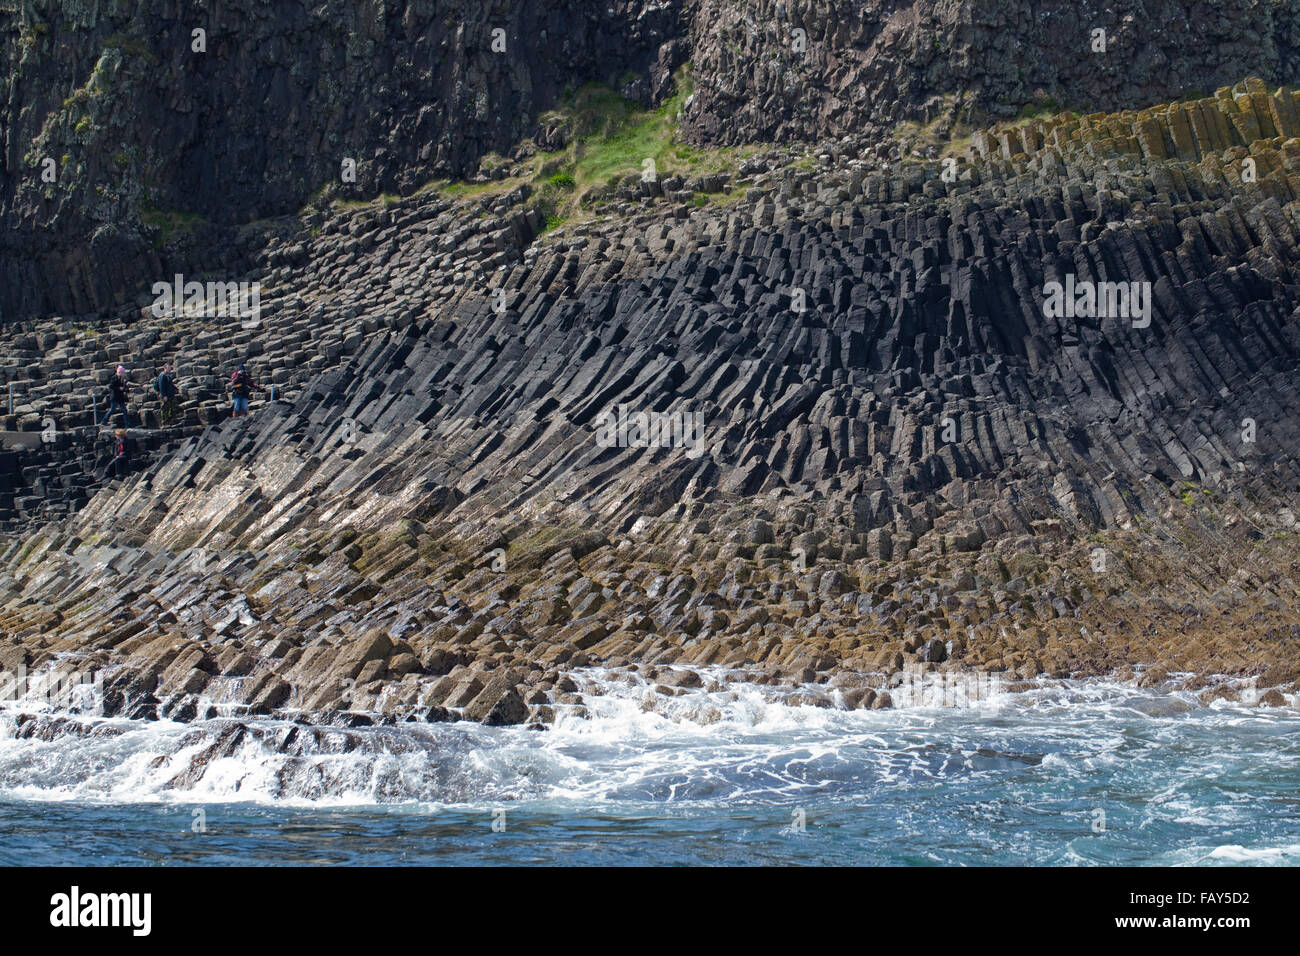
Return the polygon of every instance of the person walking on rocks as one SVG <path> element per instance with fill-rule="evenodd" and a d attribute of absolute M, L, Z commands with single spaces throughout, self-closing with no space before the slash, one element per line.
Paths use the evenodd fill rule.
<path fill-rule="evenodd" d="M 162 408 L 160 414 L 160 421 L 163 426 L 168 426 L 173 422 L 179 412 L 178 389 L 176 385 L 171 363 L 167 363 L 155 382 L 155 388 L 162 401 Z"/>
<path fill-rule="evenodd" d="M 110 402 L 110 406 L 104 420 L 108 421 L 115 411 L 120 411 L 122 418 L 122 428 L 130 428 L 130 421 L 127 409 L 127 392 L 129 385 L 128 372 L 124 366 L 119 365 L 108 386 Z"/>
<path fill-rule="evenodd" d="M 121 479 L 125 476 L 129 462 L 128 461 L 127 430 L 118 427 L 115 431 L 114 457 L 111 464 L 111 472 L 115 478 Z"/>
<path fill-rule="evenodd" d="M 266 391 L 263 387 L 253 381 L 247 371 L 245 366 L 242 362 L 232 375 L 230 386 L 233 403 L 232 418 L 238 418 L 246 416 L 249 411 L 249 401 L 252 391 Z"/>

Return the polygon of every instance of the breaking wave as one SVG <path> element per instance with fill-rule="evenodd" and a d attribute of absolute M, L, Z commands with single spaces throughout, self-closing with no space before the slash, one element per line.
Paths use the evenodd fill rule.
<path fill-rule="evenodd" d="M 667 696 L 633 673 L 592 670 L 576 674 L 584 705 L 559 707 L 552 729 L 492 728 L 468 722 L 330 728 L 268 719 L 221 718 L 191 723 L 96 718 L 11 705 L 0 711 L 0 797 L 18 800 L 185 803 L 246 801 L 305 806 L 359 806 L 411 803 L 441 808 L 562 801 L 582 805 L 702 805 L 874 799 L 891 790 L 922 794 L 937 786 L 986 787 L 1027 795 L 1043 787 L 1097 789 L 1102 781 L 1164 780 L 1170 808 L 1177 808 L 1179 787 L 1198 776 L 1221 779 L 1255 759 L 1272 766 L 1300 761 L 1300 715 L 1292 708 L 1264 709 L 1222 702 L 1204 708 L 1192 694 L 1163 694 L 1109 682 L 1060 681 L 1012 694 L 999 685 L 957 689 L 919 683 L 893 688 L 896 710 L 848 710 L 837 708 L 839 691 L 722 683 L 721 674 L 705 669 L 697 687 L 676 688 Z M 1187 807 L 1179 813 L 1213 820 L 1235 811 L 1231 802 L 1213 807 Z"/>

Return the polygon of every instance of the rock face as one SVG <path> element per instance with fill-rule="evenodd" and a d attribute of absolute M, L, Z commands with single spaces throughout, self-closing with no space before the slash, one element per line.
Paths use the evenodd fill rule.
<path fill-rule="evenodd" d="M 245 271 L 248 247 L 236 230 L 215 229 L 296 211 L 323 183 L 340 181 L 345 158 L 356 160 L 356 183 L 347 194 L 369 198 L 381 192 L 410 192 L 435 175 L 466 175 L 489 150 L 505 151 L 532 134 L 535 120 L 568 86 L 641 74 L 648 98 L 681 61 L 669 40 L 683 33 L 681 4 L 575 1 L 546 4 L 362 1 L 267 5 L 243 0 L 209 16 L 172 2 L 157 5 L 143 18 L 133 3 L 56 3 L 39 12 L 21 2 L 0 3 L 0 35 L 5 36 L 0 123 L 5 172 L 1 177 L 0 319 L 36 312 L 101 313 L 121 308 L 133 291 L 175 271 Z M 159 256 L 160 231 L 149 223 L 198 229 L 199 256 L 184 248 Z M 55 182 L 40 178 L 46 158 L 55 161 Z M 206 30 L 201 49 L 193 31 Z"/>
<path fill-rule="evenodd" d="M 87 668 L 120 666 L 105 691 L 121 713 L 199 715 L 217 699 L 254 713 L 305 712 L 343 721 L 468 718 L 499 725 L 544 721 L 582 699 L 569 673 L 592 663 L 638 669 L 662 696 L 689 693 L 715 665 L 759 683 L 818 683 L 843 674 L 876 681 L 849 706 L 892 707 L 891 681 L 908 666 L 988 669 L 1023 681 L 1152 664 L 1168 673 L 1292 675 L 1300 640 L 1294 507 L 1300 484 L 1297 289 L 1300 101 L 1255 79 L 1196 100 L 1117 113 L 1058 117 L 973 135 L 964 156 L 884 167 L 843 151 L 770 151 L 709 182 L 668 178 L 587 223 L 549 232 L 514 184 L 464 197 L 430 192 L 287 223 L 249 259 L 271 307 L 265 327 L 109 322 L 95 335 L 42 318 L 10 333 L 64 345 L 66 363 L 31 378 L 23 426 L 52 409 L 74 421 L 84 413 L 69 396 L 120 349 L 162 359 L 183 342 L 199 353 L 201 386 L 236 355 L 258 355 L 285 393 L 246 419 L 223 419 L 218 388 L 187 398 L 184 421 L 124 478 L 101 489 L 82 509 L 35 527 L 22 493 L 11 510 L 28 528 L 0 553 L 0 648 L 35 669 L 75 653 Z M 13 488 L 30 478 L 15 451 Z"/>
<path fill-rule="evenodd" d="M 970 109 L 1000 117 L 1013 116 L 1026 104 L 1053 103 L 1109 112 L 1209 90 L 1252 73 L 1285 82 L 1296 74 L 1300 47 L 1300 7 L 1293 3 L 1256 2 L 1231 8 L 1174 0 L 1126 0 L 1093 10 L 1054 0 L 971 0 L 955 3 L 921 0 L 899 3 L 814 3 L 759 0 L 739 4 L 723 0 L 704 0 L 696 16 L 691 60 L 698 76 L 706 78 L 685 118 L 702 141 L 731 143 L 784 138 L 808 139 L 856 133 L 872 120 L 910 118 L 929 121 Z M 1096 48 L 1094 30 L 1105 30 L 1105 49 Z"/>
<path fill-rule="evenodd" d="M 111 315 L 174 272 L 244 273 L 261 243 L 257 228 L 237 226 L 294 212 L 331 182 L 349 198 L 412 192 L 435 176 L 467 176 L 487 152 L 510 154 L 524 138 L 555 149 L 555 131 L 537 122 L 566 89 L 601 80 L 648 104 L 672 92 L 672 70 L 691 60 L 697 92 L 683 113 L 683 127 L 700 143 L 715 145 L 858 134 L 885 121 L 1012 115 L 1023 105 L 1050 102 L 1110 111 L 1210 88 L 1252 72 L 1280 82 L 1296 75 L 1300 30 L 1298 3 L 1257 0 L 1227 8 L 1186 0 L 1114 3 L 1091 22 L 1072 0 L 995 0 L 801 3 L 716 0 L 585 0 L 532 4 L 367 0 L 266 4 L 237 0 L 204 17 L 177 3 L 156 4 L 143 19 L 131 3 L 54 3 L 42 8 L 9 0 L 0 4 L 0 145 L 0 321 L 44 313 Z M 1092 28 L 1108 31 L 1107 52 L 1092 53 Z M 344 159 L 356 160 L 356 182 L 342 184 Z"/>
<path fill-rule="evenodd" d="M 207 433 L 150 479 L 150 492 L 207 478 L 195 469 L 230 455 L 268 464 L 294 451 L 306 476 L 338 468 L 351 476 L 385 465 L 350 493 L 410 497 L 422 481 L 425 517 L 451 509 L 498 511 L 545 499 L 599 501 L 599 519 L 620 533 L 676 504 L 685 492 L 750 496 L 782 491 L 842 502 L 844 526 L 881 560 L 924 543 L 970 553 L 1002 534 L 1059 518 L 1093 527 L 1124 527 L 1142 512 L 1156 512 L 1176 481 L 1285 494 L 1294 482 L 1295 421 L 1276 410 L 1295 407 L 1294 201 L 1300 109 L 1294 97 L 1244 91 L 1156 110 L 1035 123 L 996 138 L 980 133 L 948 183 L 940 163 L 910 165 L 894 177 L 853 167 L 807 173 L 789 169 L 750 184 L 743 207 L 678 217 L 679 209 L 526 245 L 533 223 L 514 209 L 522 194 L 499 196 L 477 230 L 444 233 L 458 218 L 438 199 L 405 201 L 374 218 L 344 212 L 277 272 L 286 299 L 295 299 L 293 332 L 360 318 L 334 354 L 342 363 L 257 420 Z M 1122 282 L 1125 302 L 1096 299 L 1093 315 L 1055 315 L 1048 290 L 1053 282 L 1073 290 Z M 377 250 L 359 268 L 339 269 L 357 253 L 343 232 Z M 542 541 L 519 561 L 536 568 L 559 549 Z M 954 482 L 971 488 L 996 479 L 1001 490 L 944 497 Z M 821 539 L 806 534 L 793 542 L 813 562 Z M 745 533 L 751 544 L 768 543 L 761 519 Z M 645 433 L 652 412 L 673 442 Z M 1242 182 L 1246 159 L 1259 177 Z"/>

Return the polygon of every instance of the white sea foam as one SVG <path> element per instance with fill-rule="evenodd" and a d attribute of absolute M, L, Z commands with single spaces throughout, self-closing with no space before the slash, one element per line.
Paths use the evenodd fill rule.
<path fill-rule="evenodd" d="M 1238 863 L 1292 864 L 1300 860 L 1300 844 L 1277 847 L 1246 848 L 1239 845 L 1228 845 L 1217 847 L 1208 855 L 1213 859 Z"/>
<path fill-rule="evenodd" d="M 15 737 L 19 705 L 0 706 L 0 797 L 34 800 L 195 803 L 240 801 L 321 806 L 414 805 L 460 807 L 537 802 L 592 805 L 715 805 L 827 799 L 873 800 L 883 789 L 998 784 L 998 799 L 1038 799 L 1035 788 L 1054 781 L 1067 793 L 1105 778 L 1148 789 L 1148 818 L 1220 824 L 1233 818 L 1184 793 L 1209 770 L 1229 777 L 1228 762 L 1250 760 L 1249 745 L 1258 745 L 1261 759 L 1281 734 L 1292 742 L 1284 759 L 1294 761 L 1300 714 L 1288 709 L 1262 709 L 1223 703 L 1200 708 L 1192 694 L 1165 695 L 1105 681 L 1049 681 L 1020 694 L 992 684 L 948 707 L 922 677 L 894 698 L 907 706 L 877 711 L 836 709 L 838 690 L 821 685 L 790 689 L 726 681 L 724 670 L 703 668 L 699 685 L 668 696 L 637 674 L 591 669 L 575 674 L 585 707 L 559 705 L 552 729 L 490 728 L 468 722 L 346 729 L 305 727 L 266 719 L 221 719 L 187 724 L 81 717 L 48 740 Z M 1219 761 L 1212 741 L 1226 730 L 1247 741 Z M 1142 761 L 1169 761 L 1165 776 L 1148 780 Z"/>

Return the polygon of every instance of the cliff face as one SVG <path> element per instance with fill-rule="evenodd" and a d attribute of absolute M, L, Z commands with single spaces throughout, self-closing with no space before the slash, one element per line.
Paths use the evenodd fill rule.
<path fill-rule="evenodd" d="M 436 175 L 464 175 L 489 151 L 507 151 L 532 133 L 537 113 L 553 104 L 566 87 L 639 75 L 647 97 L 677 64 L 670 40 L 685 33 L 678 4 L 586 2 L 536 4 L 332 0 L 323 4 L 236 2 L 206 13 L 178 1 L 152 4 L 146 17 L 133 2 L 6 4 L 0 8 L 3 175 L 0 179 L 0 219 L 6 235 L 0 254 L 0 314 L 12 318 L 43 311 L 79 313 L 109 311 L 175 265 L 161 263 L 137 214 L 144 206 L 227 226 L 296 211 L 321 184 L 339 180 L 344 158 L 357 161 L 355 196 L 412 190 Z M 193 262 L 205 271 L 239 263 L 223 253 L 230 234 L 217 232 Z M 56 160 L 57 182 L 41 182 L 43 159 Z M 205 29 L 205 52 L 194 51 L 196 28 Z M 500 53 L 492 47 L 497 29 L 504 31 Z"/>
<path fill-rule="evenodd" d="M 878 119 L 935 118 L 964 110 L 995 116 L 1014 115 L 1021 107 L 1050 101 L 1065 106 L 1111 111 L 1210 90 L 1249 74 L 1284 81 L 1296 75 L 1300 60 L 1300 4 L 1261 0 L 1229 5 L 1179 0 L 1127 0 L 1099 5 L 1062 0 L 919 0 L 884 3 L 826 3 L 768 0 L 739 4 L 718 0 L 703 0 L 696 16 L 691 48 L 699 92 L 686 120 L 702 142 L 842 136 Z M 1105 52 L 1093 51 L 1095 29 L 1106 32 Z"/>
<path fill-rule="evenodd" d="M 357 160 L 357 180 L 344 193 L 366 199 L 382 192 L 407 194 L 434 176 L 471 174 L 484 153 L 507 153 L 534 133 L 536 119 L 567 88 L 602 80 L 647 103 L 670 90 L 672 69 L 691 59 L 697 91 L 682 119 L 688 136 L 708 145 L 842 136 L 906 117 L 1009 113 L 1044 99 L 1101 110 L 1135 106 L 1255 74 L 1280 81 L 1296 76 L 1300 4 L 1259 0 L 1227 7 L 1181 0 L 1122 3 L 1092 14 L 1071 0 L 883 3 L 687 2 L 569 2 L 541 4 L 422 2 L 229 3 L 208 14 L 177 2 L 154 3 L 143 18 L 129 2 L 5 2 L 0 3 L 0 155 L 0 318 L 116 312 L 153 281 L 174 271 L 236 271 L 247 265 L 248 246 L 228 226 L 294 212 L 325 183 L 338 182 L 344 158 Z M 173 243 L 166 227 L 181 217 L 192 234 L 189 243 Z M 1090 53 L 1090 28 L 1108 30 L 1108 53 Z M 205 52 L 195 52 L 192 30 L 205 29 Z M 47 158 L 55 163 L 55 182 L 41 180 Z M 504 52 L 493 50 L 496 29 L 504 30 Z M 807 48 L 795 51 L 796 28 Z"/>
<path fill-rule="evenodd" d="M 1015 680 L 1146 671 L 1150 683 L 1190 670 L 1210 701 L 1213 676 L 1254 674 L 1267 686 L 1300 690 L 1300 596 L 1294 527 L 1300 456 L 1296 271 L 1300 258 L 1300 97 L 1253 81 L 1200 100 L 1117 114 L 1060 116 L 975 136 L 954 163 L 908 162 L 888 172 L 848 154 L 791 163 L 783 150 L 749 158 L 731 174 L 630 188 L 608 216 L 542 236 L 525 189 L 508 183 L 463 197 L 429 193 L 324 216 L 258 251 L 254 274 L 268 279 L 266 330 L 156 330 L 231 357 L 248 354 L 286 385 L 285 400 L 186 434 L 178 448 L 100 490 L 84 509 L 16 539 L 0 557 L 4 661 L 35 668 L 74 654 L 84 669 L 114 668 L 108 697 L 115 712 L 190 720 L 220 699 L 262 714 L 293 708 L 333 721 L 342 708 L 377 710 L 388 719 L 546 720 L 577 700 L 564 672 L 593 662 L 688 681 L 663 665 L 722 666 L 750 680 L 827 683 L 821 703 L 881 707 L 905 666 L 988 669 Z M 1051 305 L 1051 284 L 1074 290 L 1116 282 L 1130 289 L 1126 314 L 1099 312 L 1097 296 Z M 621 425 L 635 417 L 669 423 L 667 442 Z M 117 347 L 170 355 L 175 339 L 139 344 L 115 332 Z M 69 352 L 93 347 L 51 322 L 29 334 L 67 336 Z"/>

